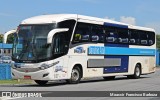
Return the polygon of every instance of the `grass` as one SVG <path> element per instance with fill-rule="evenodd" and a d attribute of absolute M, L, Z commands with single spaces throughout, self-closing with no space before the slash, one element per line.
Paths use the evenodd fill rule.
<path fill-rule="evenodd" d="M 33 80 L 0 80 L 0 85 L 4 85 L 5 84 L 9 85 L 22 84 L 33 84 Z"/>

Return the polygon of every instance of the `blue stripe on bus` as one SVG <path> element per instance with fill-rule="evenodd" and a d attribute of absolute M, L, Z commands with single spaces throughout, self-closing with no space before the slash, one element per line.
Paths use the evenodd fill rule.
<path fill-rule="evenodd" d="M 93 55 L 122 55 L 135 56 L 133 55 L 142 56 L 155 56 L 155 49 L 146 49 L 136 48 L 132 48 L 118 47 L 106 47 L 94 46 L 90 46 L 88 49 L 88 54 Z"/>
<path fill-rule="evenodd" d="M 128 26 L 127 25 L 123 25 L 110 23 L 104 22 L 105 27 L 106 26 L 109 26 L 121 28 L 128 28 Z"/>

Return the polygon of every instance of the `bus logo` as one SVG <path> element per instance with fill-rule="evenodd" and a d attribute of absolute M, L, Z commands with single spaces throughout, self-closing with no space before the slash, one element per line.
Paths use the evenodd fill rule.
<path fill-rule="evenodd" d="M 85 53 L 85 51 L 83 47 L 76 47 L 78 48 L 74 49 L 74 53 Z"/>

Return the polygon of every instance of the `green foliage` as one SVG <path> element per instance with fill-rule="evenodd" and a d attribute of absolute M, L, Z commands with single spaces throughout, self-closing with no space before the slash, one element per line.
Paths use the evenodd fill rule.
<path fill-rule="evenodd" d="M 156 43 L 158 44 L 156 44 L 158 49 L 160 49 L 160 35 L 156 35 Z"/>
<path fill-rule="evenodd" d="M 14 40 L 14 34 L 10 34 L 9 36 L 8 34 L 7 43 L 8 43 L 12 44 Z"/>
<path fill-rule="evenodd" d="M 3 34 L 0 34 L 0 43 L 4 42 L 3 41 Z"/>

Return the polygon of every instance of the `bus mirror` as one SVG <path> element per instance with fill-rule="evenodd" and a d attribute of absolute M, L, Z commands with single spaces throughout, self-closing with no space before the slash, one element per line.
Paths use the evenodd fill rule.
<path fill-rule="evenodd" d="M 55 33 L 64 32 L 68 31 L 70 29 L 68 28 L 60 28 L 58 29 L 54 29 L 49 32 L 47 38 L 47 44 L 51 44 L 52 43 L 52 39 Z"/>
<path fill-rule="evenodd" d="M 4 34 L 3 43 L 7 43 L 7 41 L 8 35 L 16 33 L 16 30 L 11 30 L 9 31 Z"/>

